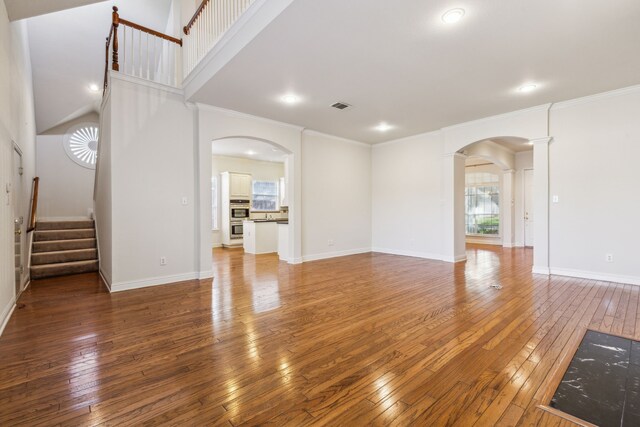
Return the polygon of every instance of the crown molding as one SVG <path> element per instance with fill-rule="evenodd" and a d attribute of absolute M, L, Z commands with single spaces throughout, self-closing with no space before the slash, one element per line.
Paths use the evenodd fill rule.
<path fill-rule="evenodd" d="M 365 143 L 358 141 L 329 134 L 310 129 L 302 129 L 302 133 L 312 136 L 316 136 L 323 137 L 331 139 L 338 141 L 347 143 L 364 147 L 371 149 L 372 148 L 372 144 Z"/>
<path fill-rule="evenodd" d="M 214 106 L 207 104 L 200 103 L 196 103 L 198 110 L 210 111 L 219 113 L 234 117 L 253 120 L 259 121 L 265 123 L 276 125 L 293 129 L 300 132 L 304 131 L 304 127 L 274 120 L 237 111 Z"/>
<path fill-rule="evenodd" d="M 528 113 L 542 111 L 548 111 L 552 105 L 551 103 L 528 108 L 486 117 L 457 124 L 445 127 L 440 130 L 445 131 L 455 130 L 471 126 L 474 126 L 483 123 L 501 119 L 510 118 Z"/>
<path fill-rule="evenodd" d="M 640 92 L 640 85 L 635 85 L 627 87 L 599 93 L 582 97 L 564 101 L 561 101 L 553 104 L 551 110 L 561 109 L 583 104 L 587 104 L 592 102 L 596 102 L 604 99 L 613 98 L 630 94 Z"/>
<path fill-rule="evenodd" d="M 442 135 L 442 129 L 437 129 L 439 130 L 435 130 L 413 135 L 408 136 L 397 139 L 387 141 L 378 143 L 371 144 L 372 148 L 395 144 L 400 143 L 408 142 L 412 142 L 413 140 L 427 137 L 440 136 Z"/>

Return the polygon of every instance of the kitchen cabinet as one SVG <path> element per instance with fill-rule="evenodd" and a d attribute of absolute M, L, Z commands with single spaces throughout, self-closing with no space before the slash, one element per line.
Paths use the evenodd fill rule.
<path fill-rule="evenodd" d="M 229 193 L 230 199 L 251 199 L 252 191 L 252 176 L 247 174 L 229 173 Z"/>
<path fill-rule="evenodd" d="M 274 253 L 278 251 L 278 225 L 275 221 L 262 222 L 247 220 L 243 221 L 243 248 L 246 253 L 257 254 Z"/>

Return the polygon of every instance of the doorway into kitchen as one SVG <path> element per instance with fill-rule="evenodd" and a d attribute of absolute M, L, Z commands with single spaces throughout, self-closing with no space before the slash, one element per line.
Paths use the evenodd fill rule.
<path fill-rule="evenodd" d="M 282 147 L 272 142 L 248 137 L 231 137 L 213 141 L 211 147 L 211 204 L 212 244 L 214 248 L 224 248 L 224 250 L 236 250 L 245 254 L 277 254 L 279 259 L 286 262 L 290 261 L 289 251 L 290 243 L 288 222 L 289 218 L 289 196 L 288 192 L 289 168 L 293 155 Z"/>

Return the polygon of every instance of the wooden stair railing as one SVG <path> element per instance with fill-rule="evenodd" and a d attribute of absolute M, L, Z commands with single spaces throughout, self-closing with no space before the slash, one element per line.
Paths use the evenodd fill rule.
<path fill-rule="evenodd" d="M 39 177 L 34 177 L 32 185 L 32 192 L 31 207 L 29 221 L 29 225 L 27 229 L 27 233 L 31 232 L 35 230 L 36 224 L 36 219 L 38 202 L 39 188 Z"/>
<path fill-rule="evenodd" d="M 120 72 L 119 43 L 120 45 L 118 31 L 120 25 L 132 29 L 131 40 L 131 60 L 138 63 L 140 68 L 140 77 L 143 77 L 142 67 L 143 57 L 140 56 L 136 62 L 133 56 L 136 48 L 138 49 L 138 55 L 142 55 L 142 49 L 145 47 L 146 55 L 147 79 L 151 74 L 151 67 L 149 55 L 150 50 L 150 46 L 154 48 L 154 61 L 158 59 L 156 50 L 155 41 L 150 45 L 149 38 L 150 36 L 176 45 L 182 47 L 183 43 L 182 40 L 165 34 L 141 25 L 125 19 L 121 18 L 118 12 L 118 8 L 114 5 L 112 15 L 112 22 L 108 37 L 106 38 L 105 55 L 105 67 L 104 86 L 103 95 L 108 86 L 108 80 L 109 60 L 111 59 L 111 70 Z M 142 34 L 138 34 L 138 46 L 134 46 L 134 37 L 133 30 L 136 30 L 147 35 L 146 46 L 142 44 Z M 126 30 L 123 30 L 125 41 L 125 49 L 126 47 Z M 108 53 L 111 46 L 111 58 Z"/>

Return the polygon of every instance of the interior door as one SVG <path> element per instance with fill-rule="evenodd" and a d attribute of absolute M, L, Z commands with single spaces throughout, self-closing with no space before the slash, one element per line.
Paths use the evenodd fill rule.
<path fill-rule="evenodd" d="M 14 234 L 15 256 L 15 287 L 16 297 L 22 290 L 23 256 L 23 247 L 22 240 L 24 219 L 23 218 L 21 202 L 22 200 L 22 159 L 21 153 L 16 149 L 13 150 L 13 164 L 12 201 L 14 213 Z"/>
<path fill-rule="evenodd" d="M 534 247 L 534 223 L 533 200 L 533 175 L 534 171 L 530 169 L 524 170 L 524 241 L 526 247 Z"/>

